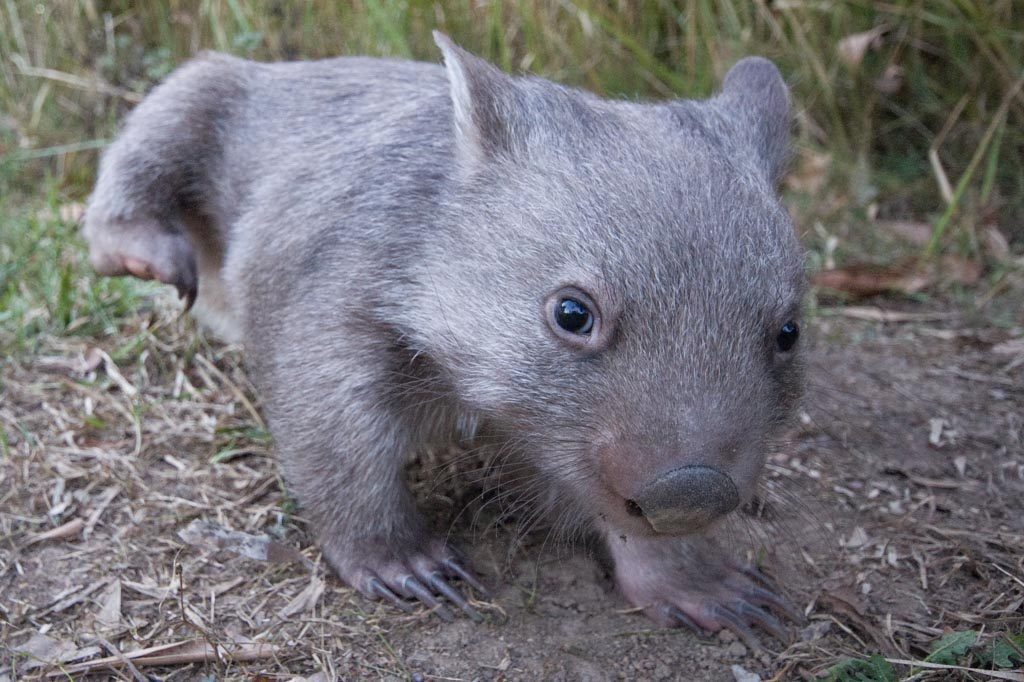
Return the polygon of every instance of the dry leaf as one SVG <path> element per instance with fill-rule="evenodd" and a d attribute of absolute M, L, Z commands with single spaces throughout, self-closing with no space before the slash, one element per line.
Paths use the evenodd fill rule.
<path fill-rule="evenodd" d="M 106 630 L 113 630 L 120 626 L 121 622 L 121 584 L 120 580 L 114 580 L 111 587 L 101 601 L 101 607 L 96 616 L 96 622 L 99 627 Z"/>
<path fill-rule="evenodd" d="M 45 532 L 37 534 L 26 543 L 26 546 L 43 541 L 55 539 L 68 539 L 77 537 L 85 527 L 86 523 L 84 519 L 80 518 L 75 518 L 57 527 Z"/>
<path fill-rule="evenodd" d="M 786 176 L 785 181 L 788 188 L 794 191 L 810 194 L 816 193 L 824 186 L 832 160 L 832 155 L 825 153 L 820 153 L 810 150 L 803 150 L 798 166 Z"/>
<path fill-rule="evenodd" d="M 959 313 L 941 312 L 908 312 L 889 310 L 874 307 L 860 306 L 845 306 L 841 307 L 823 307 L 819 310 L 823 313 L 855 319 L 890 323 L 953 320 L 959 317 Z"/>
<path fill-rule="evenodd" d="M 62 592 L 55 603 L 43 610 L 37 616 L 39 617 L 53 613 L 58 613 L 80 603 L 92 594 L 106 585 L 110 581 L 104 577 L 84 587 L 78 586 Z"/>
<path fill-rule="evenodd" d="M 991 351 L 994 353 L 1002 355 L 1011 355 L 1024 354 L 1024 337 L 1018 337 L 1020 338 L 1011 339 L 992 346 Z"/>
<path fill-rule="evenodd" d="M 869 541 L 868 535 L 862 527 L 858 526 L 854 528 L 849 537 L 844 544 L 849 548 L 855 548 L 865 546 Z"/>
<path fill-rule="evenodd" d="M 276 563 L 303 563 L 309 565 L 308 561 L 294 548 L 272 540 L 265 536 L 257 536 L 241 532 L 228 530 L 216 524 L 197 519 L 178 532 L 179 538 L 188 544 L 216 551 L 228 551 L 251 559 Z"/>
<path fill-rule="evenodd" d="M 980 280 L 982 273 L 982 264 L 976 260 L 953 255 L 947 255 L 942 258 L 939 264 L 940 276 L 943 281 L 971 285 L 975 284 Z"/>
<path fill-rule="evenodd" d="M 60 662 L 67 655 L 77 650 L 76 646 L 70 642 L 56 639 L 40 633 L 34 633 L 24 644 L 13 647 L 13 651 L 24 656 L 27 660 L 23 667 L 25 670 Z"/>
<path fill-rule="evenodd" d="M 313 576 L 310 583 L 280 611 L 280 618 L 286 619 L 297 614 L 313 609 L 324 591 L 325 587 L 325 582 L 319 577 Z"/>
<path fill-rule="evenodd" d="M 68 223 L 79 223 L 85 215 L 85 204 L 78 202 L 65 203 L 59 207 L 58 214 L 61 221 Z"/>
<path fill-rule="evenodd" d="M 891 64 L 886 67 L 881 76 L 874 80 L 874 84 L 877 90 L 886 95 L 893 95 L 900 91 L 903 85 L 905 72 L 902 66 Z"/>
<path fill-rule="evenodd" d="M 854 70 L 858 69 L 869 48 L 877 48 L 881 43 L 880 37 L 889 30 L 887 25 L 880 25 L 868 31 L 852 34 L 840 40 L 837 46 L 837 50 L 840 58 L 847 66 Z"/>
<path fill-rule="evenodd" d="M 982 227 L 981 232 L 981 240 L 987 255 L 993 260 L 999 262 L 1004 262 L 1009 260 L 1010 256 L 1010 250 L 1008 241 L 1004 234 L 996 227 L 992 225 L 987 225 Z"/>
<path fill-rule="evenodd" d="M 821 271 L 812 278 L 812 283 L 818 287 L 843 293 L 855 297 L 866 297 L 892 292 L 910 294 L 919 292 L 934 286 L 940 282 L 954 282 L 970 286 L 979 282 L 982 272 L 982 265 L 978 261 L 948 254 L 937 262 L 925 262 L 915 259 L 908 259 L 891 266 L 881 266 L 870 264 L 854 264 L 841 268 Z"/>
<path fill-rule="evenodd" d="M 909 243 L 918 246 L 923 246 L 928 243 L 932 235 L 933 229 L 928 223 L 915 221 L 889 220 L 877 221 L 876 225 L 885 231 L 892 234 Z"/>
<path fill-rule="evenodd" d="M 130 397 L 137 395 L 138 391 L 122 374 L 110 356 L 106 352 L 97 349 L 97 353 L 101 356 L 103 363 L 105 373 L 110 377 L 123 393 Z"/>
<path fill-rule="evenodd" d="M 84 662 L 73 666 L 67 666 L 62 670 L 49 673 L 48 677 L 65 677 L 69 674 L 74 674 L 103 670 L 124 665 L 124 660 L 130 660 L 136 667 L 164 665 L 183 665 L 224 660 L 236 662 L 251 661 L 274 657 L 278 651 L 278 647 L 264 643 L 255 643 L 249 640 L 239 640 L 226 644 L 219 645 L 216 650 L 206 640 L 191 640 L 156 646 Z"/>
<path fill-rule="evenodd" d="M 887 267 L 874 265 L 854 264 L 843 268 L 821 271 L 812 278 L 813 284 L 818 287 L 844 293 L 856 297 L 866 297 L 894 291 L 905 293 L 917 293 L 933 283 L 933 277 L 902 265 Z"/>

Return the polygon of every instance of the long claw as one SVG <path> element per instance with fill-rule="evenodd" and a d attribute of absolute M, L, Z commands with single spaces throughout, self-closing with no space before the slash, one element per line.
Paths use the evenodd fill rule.
<path fill-rule="evenodd" d="M 744 564 L 739 567 L 741 572 L 760 586 L 774 593 L 778 593 L 780 591 L 774 580 L 767 576 L 758 568 L 754 565 L 748 564 Z"/>
<path fill-rule="evenodd" d="M 459 578 L 478 592 L 488 599 L 492 598 L 492 593 L 469 571 L 461 566 L 458 562 L 453 559 L 446 559 L 441 562 L 442 567 Z"/>
<path fill-rule="evenodd" d="M 197 288 L 193 286 L 187 288 L 182 285 L 177 285 L 179 296 L 180 299 L 184 299 L 185 305 L 183 312 L 187 312 L 190 311 L 195 303 L 197 296 Z"/>
<path fill-rule="evenodd" d="M 787 643 L 790 639 L 790 634 L 783 624 L 768 611 L 759 607 L 741 601 L 733 606 L 733 610 L 748 621 L 760 626 L 774 636 L 781 642 Z"/>
<path fill-rule="evenodd" d="M 739 616 L 723 606 L 715 606 L 711 609 L 713 617 L 726 623 L 731 630 L 739 636 L 750 649 L 756 652 L 763 651 L 763 647 L 755 634 Z"/>
<path fill-rule="evenodd" d="M 454 622 L 454 617 L 450 610 L 437 600 L 435 596 L 428 590 L 413 576 L 408 576 L 403 583 L 403 588 L 418 599 L 425 605 L 433 610 L 444 622 Z"/>
<path fill-rule="evenodd" d="M 778 613 L 797 623 L 803 623 L 805 620 L 804 615 L 786 600 L 782 597 L 770 591 L 754 586 L 745 591 L 744 598 L 748 601 L 759 606 L 766 606 L 773 609 Z"/>
<path fill-rule="evenodd" d="M 666 605 L 662 607 L 664 613 L 670 617 L 674 621 L 692 631 L 699 637 L 703 639 L 708 637 L 709 633 L 684 612 L 674 605 Z"/>
<path fill-rule="evenodd" d="M 413 607 L 387 587 L 379 578 L 373 578 L 370 582 L 371 589 L 377 595 L 385 599 L 402 611 L 406 613 L 410 613 L 414 611 Z"/>
<path fill-rule="evenodd" d="M 471 606 L 463 595 L 456 589 L 447 583 L 442 575 L 438 573 L 432 573 L 427 578 L 427 583 L 437 592 L 441 594 L 467 614 L 475 623 L 479 623 L 483 621 L 483 617 L 476 609 Z"/>

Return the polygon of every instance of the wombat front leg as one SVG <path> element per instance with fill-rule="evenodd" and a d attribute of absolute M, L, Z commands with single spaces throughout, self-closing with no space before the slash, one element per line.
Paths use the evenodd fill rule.
<path fill-rule="evenodd" d="M 478 622 L 482 617 L 450 581 L 455 578 L 484 594 L 488 594 L 453 548 L 429 531 L 404 480 L 404 465 L 416 445 L 422 417 L 394 383 L 398 372 L 379 337 L 362 338 L 359 330 L 338 328 L 328 323 L 316 330 L 292 328 L 288 350 L 275 352 L 275 370 L 264 380 L 269 412 L 289 489 L 298 498 L 302 512 L 317 535 L 326 559 L 342 580 L 371 600 L 385 599 L 406 612 L 412 609 L 405 599 L 417 599 L 447 621 L 453 616 L 441 601 L 449 600 Z"/>
<path fill-rule="evenodd" d="M 183 230 L 154 217 L 114 218 L 101 214 L 99 209 L 92 207 L 87 215 L 84 233 L 89 246 L 91 264 L 99 274 L 109 276 L 132 275 L 141 279 L 158 281 L 175 286 L 181 298 L 185 299 L 187 310 L 195 301 L 198 289 L 198 278 L 195 252 Z"/>
<path fill-rule="evenodd" d="M 742 567 L 732 560 L 709 538 L 624 537 L 608 532 L 607 544 L 614 562 L 615 579 L 626 599 L 662 626 L 685 626 L 699 633 L 729 628 L 742 638 L 751 649 L 759 650 L 762 646 L 750 626 L 758 626 L 784 642 L 789 640 L 788 628 L 772 612 L 798 622 L 803 619 L 801 614 L 777 594 L 770 582 L 756 569 Z"/>

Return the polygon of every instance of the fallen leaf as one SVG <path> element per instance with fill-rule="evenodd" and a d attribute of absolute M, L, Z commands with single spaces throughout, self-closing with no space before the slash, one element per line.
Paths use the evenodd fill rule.
<path fill-rule="evenodd" d="M 874 307 L 858 306 L 845 306 L 841 307 L 823 307 L 819 309 L 822 313 L 862 320 L 892 323 L 907 322 L 918 322 L 951 320 L 959 318 L 959 313 L 939 312 L 909 312 L 889 310 Z"/>
<path fill-rule="evenodd" d="M 278 647 L 265 643 L 258 643 L 247 640 L 240 640 L 218 645 L 216 649 L 206 640 L 191 640 L 156 646 L 89 661 L 65 667 L 61 670 L 49 673 L 47 677 L 66 677 L 67 675 L 101 670 L 124 665 L 124 660 L 130 660 L 136 667 L 166 665 L 183 665 L 216 661 L 243 662 L 271 658 L 278 653 Z"/>
<path fill-rule="evenodd" d="M 57 601 L 37 614 L 38 617 L 54 613 L 60 612 L 80 603 L 93 593 L 105 586 L 110 581 L 104 577 L 84 587 L 79 586 L 63 591 Z"/>
<path fill-rule="evenodd" d="M 138 389 L 131 384 L 123 375 L 111 357 L 105 352 L 101 350 L 97 350 L 102 359 L 105 373 L 110 377 L 123 393 L 130 397 L 134 397 L 138 393 Z"/>
<path fill-rule="evenodd" d="M 851 69 L 858 70 L 869 48 L 878 48 L 881 44 L 880 37 L 890 29 L 887 25 L 881 25 L 870 30 L 849 35 L 840 40 L 837 45 L 837 49 L 840 59 Z"/>
<path fill-rule="evenodd" d="M 980 233 L 982 244 L 987 255 L 993 260 L 999 262 L 1004 262 L 1010 260 L 1010 249 L 1008 241 L 1004 234 L 995 225 L 987 225 L 982 227 Z"/>
<path fill-rule="evenodd" d="M 805 150 L 801 153 L 800 160 L 795 169 L 786 175 L 785 182 L 788 188 L 794 191 L 810 194 L 817 193 L 824 185 L 828 174 L 828 170 L 832 163 L 832 155 L 825 153 L 820 153 L 810 150 Z"/>
<path fill-rule="evenodd" d="M 68 223 L 79 223 L 85 215 L 85 204 L 80 202 L 72 202 L 64 204 L 59 207 L 58 214 L 61 221 Z"/>
<path fill-rule="evenodd" d="M 868 535 L 862 527 L 858 526 L 852 530 L 849 538 L 845 541 L 845 546 L 849 548 L 855 548 L 865 546 L 869 541 Z"/>
<path fill-rule="evenodd" d="M 980 280 L 982 272 L 982 265 L 979 260 L 952 255 L 946 255 L 939 261 L 939 274 L 942 281 L 953 282 L 966 285 L 974 285 Z"/>
<path fill-rule="evenodd" d="M 110 588 L 102 599 L 100 611 L 96 614 L 96 622 L 102 629 L 111 630 L 117 628 L 121 623 L 121 584 L 120 580 L 114 580 Z"/>
<path fill-rule="evenodd" d="M 871 264 L 852 264 L 842 268 L 823 270 L 811 278 L 815 286 L 856 297 L 867 297 L 892 292 L 908 294 L 917 293 L 935 286 L 941 282 L 962 284 L 968 286 L 975 284 L 981 279 L 982 265 L 976 260 L 948 254 L 936 262 L 907 259 L 891 266 L 882 266 Z"/>
<path fill-rule="evenodd" d="M 875 79 L 874 84 L 877 90 L 886 95 L 893 95 L 900 91 L 904 82 L 905 69 L 897 64 L 889 64 L 878 78 Z"/>
<path fill-rule="evenodd" d="M 1002 355 L 1015 355 L 1024 353 L 1024 337 L 1018 337 L 1020 338 L 1011 339 L 994 345 L 990 350 L 994 353 Z"/>
<path fill-rule="evenodd" d="M 897 220 L 880 220 L 875 223 L 878 227 L 887 232 L 896 236 L 912 245 L 923 246 L 927 244 L 931 238 L 933 230 L 932 226 L 925 222 Z"/>
<path fill-rule="evenodd" d="M 18 646 L 13 647 L 13 651 L 28 659 L 22 668 L 26 670 L 59 662 L 67 655 L 78 649 L 73 643 L 63 640 L 59 640 L 40 633 L 34 633 L 26 642 Z"/>
<path fill-rule="evenodd" d="M 843 293 L 856 297 L 866 297 L 894 291 L 905 293 L 916 293 L 926 288 L 933 283 L 933 278 L 926 273 L 919 272 L 904 265 L 888 267 L 866 264 L 854 264 L 843 268 L 821 271 L 812 278 L 813 284 L 818 287 Z"/>
<path fill-rule="evenodd" d="M 86 523 L 84 519 L 80 518 L 75 518 L 61 525 L 46 532 L 37 534 L 27 541 L 26 546 L 47 540 L 62 539 L 68 539 L 76 537 L 80 534 L 85 527 Z"/>
<path fill-rule="evenodd" d="M 198 519 L 191 522 L 188 527 L 179 531 L 178 536 L 188 544 L 216 551 L 228 551 L 251 559 L 276 563 L 300 563 L 311 565 L 308 560 L 294 548 L 272 540 L 266 536 L 257 536 L 242 532 L 229 530 L 210 522 Z"/>
<path fill-rule="evenodd" d="M 323 593 L 325 588 L 325 582 L 319 577 L 313 576 L 310 583 L 280 611 L 280 618 L 286 619 L 297 614 L 308 611 L 313 609 Z"/>

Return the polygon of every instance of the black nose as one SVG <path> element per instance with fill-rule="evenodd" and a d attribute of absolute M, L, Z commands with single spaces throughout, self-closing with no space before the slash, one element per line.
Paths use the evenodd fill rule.
<path fill-rule="evenodd" d="M 682 534 L 698 531 L 713 521 L 724 516 L 735 509 L 739 503 L 739 492 L 730 477 L 717 469 L 702 465 L 689 465 L 666 472 L 644 487 L 633 499 L 626 502 L 627 511 L 634 515 L 639 511 L 647 520 L 656 532 L 670 534 Z"/>

